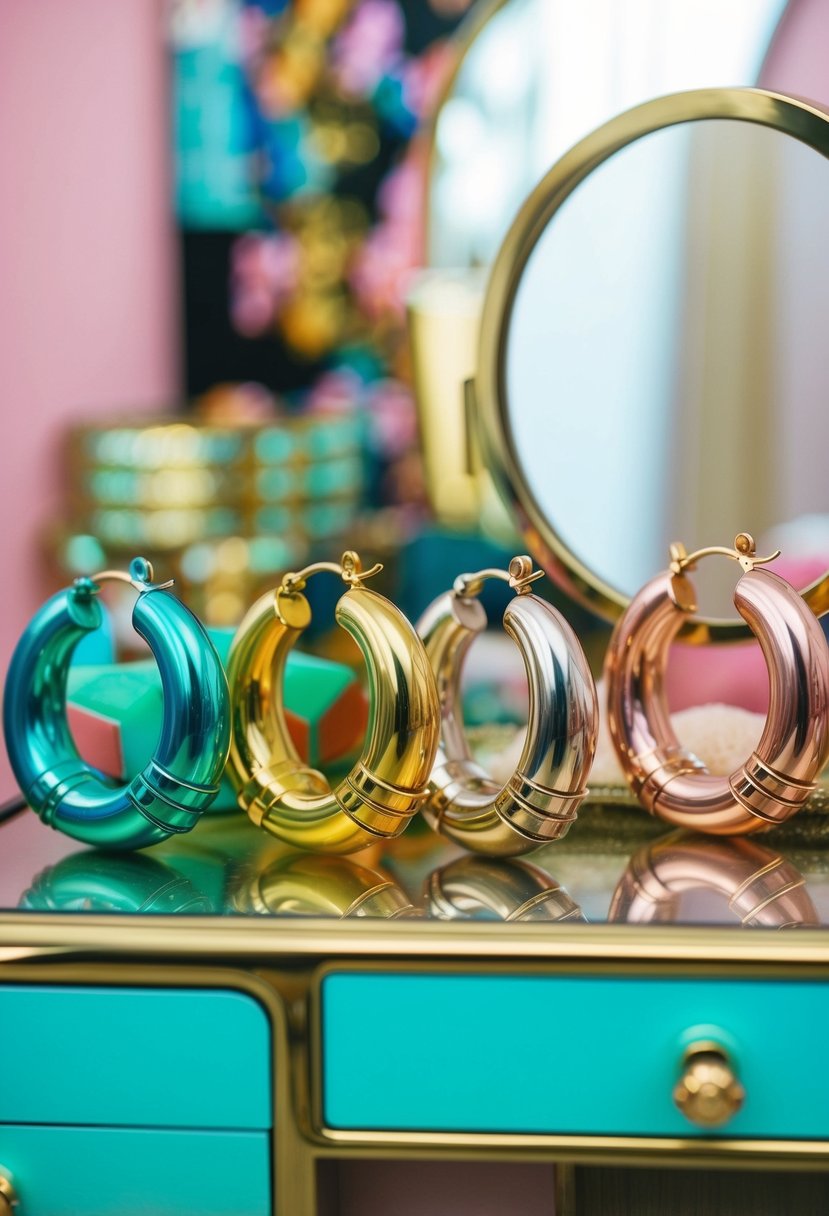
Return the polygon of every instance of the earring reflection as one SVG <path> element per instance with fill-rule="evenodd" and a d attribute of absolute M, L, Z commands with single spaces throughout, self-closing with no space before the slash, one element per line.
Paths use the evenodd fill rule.
<path fill-rule="evenodd" d="M 674 923 L 680 918 L 682 896 L 690 892 L 707 892 L 727 897 L 729 909 L 744 926 L 781 928 L 820 924 L 820 918 L 808 893 L 804 876 L 783 856 L 744 838 L 714 838 L 678 831 L 639 850 L 634 854 L 613 895 L 608 916 L 609 921 L 633 923 Z"/>
<path fill-rule="evenodd" d="M 213 911 L 210 901 L 191 881 L 166 863 L 143 854 L 115 854 L 85 850 L 65 858 L 40 872 L 20 898 L 19 907 L 36 911 L 102 912 L 167 914 L 176 913 L 201 914 Z"/>
<path fill-rule="evenodd" d="M 466 919 L 498 919 L 506 921 L 535 921 L 556 922 L 585 920 L 582 911 L 565 890 L 543 869 L 524 860 L 497 860 L 472 857 L 463 857 L 433 871 L 426 880 L 427 915 L 432 918 L 445 920 Z"/>
<path fill-rule="evenodd" d="M 320 916 L 344 919 L 354 917 L 393 919 L 420 915 L 402 888 L 383 870 L 358 864 L 342 856 L 291 854 L 271 863 L 259 873 L 249 874 L 231 895 L 231 909 L 239 913 L 276 916 Z"/>

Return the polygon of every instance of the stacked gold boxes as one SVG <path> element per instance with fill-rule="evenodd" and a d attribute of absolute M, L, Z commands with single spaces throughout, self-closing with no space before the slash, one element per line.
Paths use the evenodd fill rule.
<path fill-rule="evenodd" d="M 74 428 L 69 435 L 69 525 L 62 529 L 57 548 L 63 573 L 70 573 L 140 552 L 155 559 L 189 592 L 191 606 L 213 624 L 231 623 L 273 573 L 302 560 L 318 545 L 325 545 L 353 526 L 364 500 L 364 416 L 351 413 L 281 418 L 263 423 L 220 424 L 182 418 L 120 420 Z"/>

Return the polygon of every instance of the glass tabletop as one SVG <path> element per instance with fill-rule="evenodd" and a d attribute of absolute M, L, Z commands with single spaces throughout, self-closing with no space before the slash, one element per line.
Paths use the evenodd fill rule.
<path fill-rule="evenodd" d="M 524 858 L 504 860 L 473 856 L 437 838 L 422 822 L 412 825 L 405 835 L 349 857 L 295 853 L 254 826 L 241 814 L 206 816 L 194 831 L 143 852 L 115 854 L 90 849 L 46 827 L 28 810 L 0 827 L 0 909 L 7 911 L 281 917 L 478 919 L 509 922 L 667 924 L 785 928 L 829 925 L 829 842 L 823 844 L 823 831 L 802 831 L 784 842 L 756 837 L 724 839 L 668 830 L 639 811 L 598 804 L 585 807 L 567 837 Z"/>

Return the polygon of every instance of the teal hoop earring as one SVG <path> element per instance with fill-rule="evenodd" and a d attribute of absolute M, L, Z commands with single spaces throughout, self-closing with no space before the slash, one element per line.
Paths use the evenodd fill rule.
<path fill-rule="evenodd" d="M 47 824 L 85 843 L 112 849 L 142 848 L 191 829 L 216 795 L 231 743 L 228 687 L 219 657 L 202 624 L 168 589 L 171 583 L 154 584 L 151 563 L 136 557 L 127 574 L 115 570 L 80 579 L 48 600 L 29 623 L 12 656 L 4 696 L 4 732 L 12 770 L 28 803 Z M 72 652 L 80 639 L 100 625 L 103 615 L 97 597 L 102 581 L 127 581 L 139 592 L 132 616 L 134 630 L 148 643 L 159 668 L 164 698 L 162 729 L 155 753 L 142 772 L 125 786 L 102 774 L 80 758 L 68 727 L 66 715 L 66 683 Z"/>

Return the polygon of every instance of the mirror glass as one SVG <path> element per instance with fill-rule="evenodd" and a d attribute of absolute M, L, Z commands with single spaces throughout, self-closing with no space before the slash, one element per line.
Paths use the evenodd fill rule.
<path fill-rule="evenodd" d="M 438 115 L 429 192 L 429 265 L 452 268 L 490 264 L 521 202 L 541 176 L 571 145 L 618 113 L 654 97 L 686 89 L 756 83 L 771 42 L 787 4 L 782 0 L 617 0 L 491 0 L 492 14 L 473 38 Z M 481 4 L 471 14 L 475 24 L 480 18 Z"/>
<path fill-rule="evenodd" d="M 681 538 L 689 548 L 730 543 L 741 529 L 754 533 L 760 553 L 782 548 L 781 573 L 803 587 L 829 567 L 829 519 L 825 471 L 829 440 L 829 346 L 822 321 L 829 312 L 829 245 L 824 236 L 829 203 L 829 160 L 779 131 L 736 120 L 709 120 L 668 127 L 629 144 L 586 177 L 550 220 L 525 264 L 509 321 L 505 353 L 506 413 L 522 478 L 558 536 L 604 581 L 629 596 L 666 564 L 668 543 Z M 728 563 L 703 563 L 699 570 L 700 608 L 709 615 L 735 617 L 730 595 L 736 578 Z"/>

